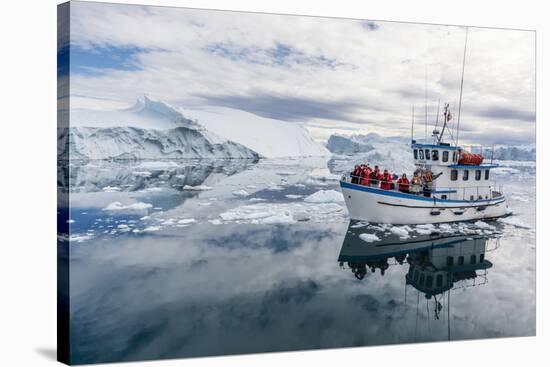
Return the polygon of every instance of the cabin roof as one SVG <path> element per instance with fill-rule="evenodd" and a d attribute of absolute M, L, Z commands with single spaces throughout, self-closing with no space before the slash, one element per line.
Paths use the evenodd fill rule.
<path fill-rule="evenodd" d="M 458 150 L 462 148 L 460 147 L 439 144 L 438 145 L 432 144 L 428 144 L 414 143 L 410 145 L 413 148 L 435 148 L 449 150 Z"/>

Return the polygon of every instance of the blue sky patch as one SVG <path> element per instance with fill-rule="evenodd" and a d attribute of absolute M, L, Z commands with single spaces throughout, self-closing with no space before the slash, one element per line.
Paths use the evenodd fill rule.
<path fill-rule="evenodd" d="M 71 73 L 87 75 L 95 75 L 106 70 L 117 70 L 132 71 L 141 69 L 141 66 L 136 56 L 140 53 L 147 51 L 136 47 L 102 47 L 89 49 L 85 49 L 75 45 L 71 45 L 70 57 Z"/>

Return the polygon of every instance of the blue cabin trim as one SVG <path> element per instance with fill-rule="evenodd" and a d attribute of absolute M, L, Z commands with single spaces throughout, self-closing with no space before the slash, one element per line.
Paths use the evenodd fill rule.
<path fill-rule="evenodd" d="M 348 183 L 349 182 L 340 181 L 341 187 L 355 190 L 373 193 L 380 195 L 396 197 L 403 198 L 420 201 L 434 203 L 466 203 L 470 204 L 475 203 L 489 203 L 498 201 L 503 199 L 501 198 L 486 199 L 474 200 L 458 200 L 438 199 L 434 197 L 427 197 L 419 195 L 411 194 L 404 193 L 396 191 L 386 190 L 378 188 Z"/>

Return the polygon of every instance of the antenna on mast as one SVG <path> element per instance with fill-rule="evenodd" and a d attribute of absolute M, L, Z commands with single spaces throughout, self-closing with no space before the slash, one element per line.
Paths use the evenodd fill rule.
<path fill-rule="evenodd" d="M 455 146 L 458 146 L 459 129 L 461 112 L 461 107 L 463 90 L 464 74 L 465 64 L 467 45 L 469 27 L 466 27 L 465 41 L 463 58 L 462 73 L 461 79 L 460 94 L 459 105 L 458 114 L 457 125 L 456 142 Z"/>
<path fill-rule="evenodd" d="M 427 142 L 427 126 L 428 117 L 427 109 L 428 111 L 427 102 L 427 66 L 426 64 L 425 75 L 425 139 Z"/>
<path fill-rule="evenodd" d="M 412 113 L 411 130 L 411 143 L 415 142 L 414 141 L 414 119 L 415 121 L 414 116 L 414 104 L 412 107 Z"/>

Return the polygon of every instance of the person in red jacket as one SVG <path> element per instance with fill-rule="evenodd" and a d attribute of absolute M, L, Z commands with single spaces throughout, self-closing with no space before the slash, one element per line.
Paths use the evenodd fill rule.
<path fill-rule="evenodd" d="M 409 192 L 410 183 L 405 173 L 403 173 L 402 177 L 397 180 L 398 188 L 399 191 L 407 193 Z"/>
<path fill-rule="evenodd" d="M 369 185 L 371 171 L 372 171 L 368 164 L 363 167 L 362 174 L 361 184 L 364 185 Z"/>
<path fill-rule="evenodd" d="M 381 180 L 381 185 L 380 187 L 385 190 L 391 190 L 392 186 L 392 177 L 390 173 L 389 173 L 387 169 L 385 169 L 382 176 Z"/>
<path fill-rule="evenodd" d="M 359 182 L 361 172 L 361 168 L 359 165 L 355 165 L 354 169 L 352 173 L 351 182 L 355 184 L 358 184 Z"/>
<path fill-rule="evenodd" d="M 380 179 L 381 181 L 382 176 L 380 172 L 379 168 L 376 164 L 374 168 L 374 169 L 370 174 L 370 179 L 369 184 L 376 187 L 378 186 Z"/>

